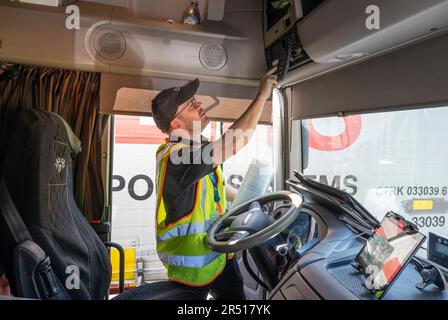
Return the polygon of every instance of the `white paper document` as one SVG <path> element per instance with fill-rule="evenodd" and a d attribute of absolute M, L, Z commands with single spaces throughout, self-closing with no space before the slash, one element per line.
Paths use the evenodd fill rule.
<path fill-rule="evenodd" d="M 236 196 L 232 204 L 233 208 L 247 201 L 263 195 L 264 195 L 272 179 L 273 170 L 271 164 L 266 162 L 261 161 L 255 158 L 250 165 L 243 180 Z"/>

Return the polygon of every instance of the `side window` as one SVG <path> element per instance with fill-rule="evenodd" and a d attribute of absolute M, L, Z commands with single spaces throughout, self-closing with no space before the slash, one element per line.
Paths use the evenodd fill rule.
<path fill-rule="evenodd" d="M 126 260 L 125 285 L 131 287 L 139 285 L 147 281 L 158 281 L 166 278 L 165 270 L 156 253 L 155 230 L 155 215 L 156 197 L 155 188 L 156 166 L 156 152 L 158 147 L 166 137 L 157 128 L 152 118 L 146 117 L 116 115 L 114 119 L 114 135 L 112 181 L 112 241 L 119 243 L 125 250 Z M 118 285 L 118 254 L 113 250 L 111 256 L 113 272 L 111 286 L 112 292 Z"/>
<path fill-rule="evenodd" d="M 303 138 L 308 140 L 303 141 L 304 154 L 308 154 L 307 166 L 303 173 L 310 178 L 343 190 L 352 195 L 380 220 L 390 210 L 397 212 L 416 224 L 425 235 L 430 231 L 448 237 L 448 168 L 445 163 L 448 156 L 448 128 L 445 120 L 448 116 L 448 108 L 436 108 L 350 116 L 342 118 L 327 118 L 302 121 Z"/>

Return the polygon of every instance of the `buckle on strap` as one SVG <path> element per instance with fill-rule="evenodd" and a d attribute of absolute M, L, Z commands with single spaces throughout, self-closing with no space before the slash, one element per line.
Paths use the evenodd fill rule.
<path fill-rule="evenodd" d="M 54 273 L 51 266 L 49 257 L 47 257 L 39 264 L 38 269 L 38 273 L 41 279 L 41 282 L 45 291 L 45 293 L 48 298 L 52 297 L 56 295 L 61 292 L 60 291 L 59 286 Z"/>

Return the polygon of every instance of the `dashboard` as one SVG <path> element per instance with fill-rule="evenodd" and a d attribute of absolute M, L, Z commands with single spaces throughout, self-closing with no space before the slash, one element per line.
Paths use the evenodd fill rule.
<path fill-rule="evenodd" d="M 352 266 L 355 258 L 362 248 L 366 239 L 355 232 L 339 218 L 338 214 L 326 207 L 315 203 L 305 203 L 300 214 L 294 223 L 264 246 L 262 250 L 274 255 L 274 250 L 277 246 L 287 243 L 294 246 L 293 254 L 284 273 L 280 275 L 278 268 L 274 275 L 280 279 L 265 297 L 274 300 L 319 300 L 323 299 L 338 300 L 375 300 L 373 293 L 364 286 L 365 278 Z M 415 268 L 415 264 L 409 263 L 382 300 L 448 300 L 448 294 L 434 286 L 430 286 L 424 290 L 417 289 L 416 284 L 421 281 L 421 277 Z M 268 213 L 273 219 L 277 219 L 288 210 L 288 205 L 283 205 Z M 257 267 L 260 263 L 253 263 L 252 266 Z M 276 269 L 279 265 L 272 264 Z"/>
<path fill-rule="evenodd" d="M 319 300 L 323 299 L 338 300 L 376 300 L 372 292 L 364 286 L 365 278 L 353 265 L 354 260 L 364 245 L 365 239 L 356 234 L 329 209 L 317 204 L 307 204 L 296 222 L 275 239 L 279 242 L 298 237 L 305 240 L 296 253 L 286 273 L 274 288 L 269 292 L 268 299 L 279 300 Z M 415 285 L 421 281 L 421 277 L 415 268 L 415 264 L 409 263 L 382 300 L 448 300 L 448 294 L 434 286 L 430 286 L 424 290 L 417 289 Z M 309 231 L 313 220 L 316 224 L 314 233 Z M 316 243 L 312 248 L 307 248 L 310 242 Z M 273 215 L 280 213 L 273 211 Z M 319 233 L 319 224 L 322 229 Z M 321 219 L 316 218 L 317 214 Z M 323 224 L 319 223 L 319 219 Z"/>

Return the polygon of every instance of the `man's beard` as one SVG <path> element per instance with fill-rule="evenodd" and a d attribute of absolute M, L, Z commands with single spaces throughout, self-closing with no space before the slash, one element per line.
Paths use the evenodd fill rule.
<path fill-rule="evenodd" d="M 206 119 L 201 121 L 202 131 L 207 127 L 210 122 L 211 121 L 207 118 L 204 118 Z"/>

